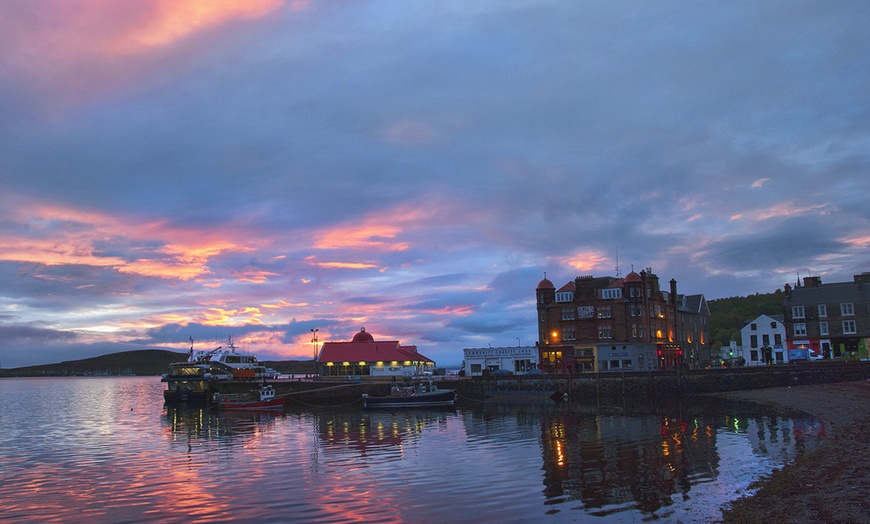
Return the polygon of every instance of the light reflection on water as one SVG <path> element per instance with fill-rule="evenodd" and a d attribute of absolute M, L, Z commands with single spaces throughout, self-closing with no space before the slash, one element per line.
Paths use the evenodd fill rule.
<path fill-rule="evenodd" d="M 777 416 L 757 406 L 721 405 L 708 407 L 684 404 L 645 413 L 627 409 L 611 410 L 564 404 L 482 404 L 450 411 L 365 412 L 347 409 L 284 413 L 218 413 L 207 409 L 163 407 L 160 379 L 144 378 L 81 378 L 10 379 L 0 381 L 0 521 L 209 522 L 236 520 L 270 522 L 529 522 L 641 522 L 656 519 L 674 522 L 707 522 L 718 517 L 720 505 L 745 493 L 752 481 L 788 461 L 824 436 L 825 425 L 814 419 Z"/>

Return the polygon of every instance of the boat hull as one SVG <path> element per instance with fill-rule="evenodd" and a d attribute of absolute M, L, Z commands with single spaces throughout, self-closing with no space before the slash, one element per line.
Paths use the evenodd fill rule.
<path fill-rule="evenodd" d="M 189 404 L 207 404 L 209 397 L 208 391 L 192 391 L 172 390 L 168 390 L 164 390 L 164 399 L 165 403 L 172 404 L 188 403 Z"/>
<path fill-rule="evenodd" d="M 367 409 L 396 408 L 448 407 L 454 405 L 455 401 L 455 392 L 452 390 L 439 390 L 439 391 L 408 396 L 395 396 L 375 397 L 363 396 L 363 407 Z"/>

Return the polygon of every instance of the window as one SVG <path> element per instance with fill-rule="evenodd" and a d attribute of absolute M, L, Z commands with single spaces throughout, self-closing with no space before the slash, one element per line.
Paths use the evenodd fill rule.
<path fill-rule="evenodd" d="M 573 292 L 559 292 L 557 293 L 556 294 L 556 301 L 559 302 L 571 302 L 573 299 Z"/>
<path fill-rule="evenodd" d="M 567 327 L 562 329 L 562 339 L 565 341 L 571 340 L 575 340 L 575 333 L 573 328 L 571 327 Z"/>
<path fill-rule="evenodd" d="M 605 339 L 612 339 L 612 327 L 608 325 L 599 325 L 598 328 L 598 338 Z"/>
<path fill-rule="evenodd" d="M 793 306 L 792 309 L 792 317 L 795 318 L 805 318 L 804 306 Z"/>
<path fill-rule="evenodd" d="M 638 337 L 643 338 L 644 334 L 643 324 L 632 324 L 632 337 Z"/>
<path fill-rule="evenodd" d="M 471 373 L 473 374 L 477 374 L 481 373 L 482 365 L 480 364 L 471 364 Z"/>
<path fill-rule="evenodd" d="M 617 299 L 622 297 L 622 290 L 619 288 L 611 288 L 607 289 L 602 289 L 601 291 L 602 299 Z"/>
<path fill-rule="evenodd" d="M 643 314 L 643 307 L 641 304 L 633 303 L 631 305 L 631 316 L 635 317 L 642 316 Z"/>
<path fill-rule="evenodd" d="M 820 321 L 822 322 L 819 322 L 819 334 L 822 335 L 829 335 L 829 333 L 828 322 L 824 321 Z"/>
<path fill-rule="evenodd" d="M 750 353 L 750 359 L 751 361 L 755 361 L 757 362 L 759 360 L 758 355 L 759 357 L 759 353 L 758 350 L 751 350 Z"/>
<path fill-rule="evenodd" d="M 630 360 L 622 360 L 622 367 L 625 368 L 631 368 L 632 366 L 632 361 Z"/>
<path fill-rule="evenodd" d="M 841 315 L 844 316 L 852 316 L 854 315 L 854 311 L 853 304 L 851 303 L 843 303 L 841 304 L 840 305 Z"/>
<path fill-rule="evenodd" d="M 750 324 L 750 330 L 752 331 L 756 331 L 757 329 L 757 325 L 755 323 L 751 323 L 753 324 Z"/>
<path fill-rule="evenodd" d="M 575 320 L 575 317 L 574 308 L 563 308 L 562 311 L 562 320 Z"/>
<path fill-rule="evenodd" d="M 768 334 L 763 334 L 762 337 L 762 345 L 765 346 L 769 346 L 770 344 L 770 335 Z"/>
<path fill-rule="evenodd" d="M 806 324 L 804 323 L 795 323 L 793 326 L 795 336 L 806 336 L 807 333 L 806 328 Z"/>
<path fill-rule="evenodd" d="M 842 322 L 843 326 L 843 334 L 857 334 L 856 326 L 856 322 L 853 320 L 846 320 Z"/>
<path fill-rule="evenodd" d="M 618 360 L 610 360 L 609 363 L 610 366 L 609 369 L 618 369 L 620 366 L 620 361 Z"/>
<path fill-rule="evenodd" d="M 782 335 L 778 333 L 777 333 L 775 334 L 774 335 L 774 345 L 777 346 L 782 346 Z"/>
<path fill-rule="evenodd" d="M 611 306 L 599 306 L 597 310 L 598 319 L 599 318 L 611 318 Z"/>
<path fill-rule="evenodd" d="M 758 339 L 757 335 L 751 335 L 750 338 L 750 347 L 755 348 L 759 347 L 758 346 Z"/>
<path fill-rule="evenodd" d="M 819 304 L 818 307 L 818 316 L 824 318 L 822 317 L 827 317 L 827 312 L 826 305 L 824 304 Z"/>
<path fill-rule="evenodd" d="M 775 322 L 771 322 L 770 324 L 770 328 L 774 330 L 778 329 L 777 328 L 777 323 Z"/>

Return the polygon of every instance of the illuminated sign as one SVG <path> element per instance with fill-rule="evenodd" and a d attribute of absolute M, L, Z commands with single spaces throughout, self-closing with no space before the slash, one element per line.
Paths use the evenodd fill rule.
<path fill-rule="evenodd" d="M 577 306 L 577 318 L 594 318 L 594 306 Z"/>

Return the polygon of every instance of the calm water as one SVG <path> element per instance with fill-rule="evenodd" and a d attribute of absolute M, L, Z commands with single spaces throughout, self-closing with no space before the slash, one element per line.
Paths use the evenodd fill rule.
<path fill-rule="evenodd" d="M 664 522 L 708 522 L 720 516 L 719 506 L 746 492 L 752 481 L 788 461 L 824 436 L 825 426 L 814 419 L 777 416 L 753 405 L 675 406 L 640 415 L 562 404 L 517 405 L 481 403 L 451 411 L 402 411 L 379 413 L 309 407 L 285 414 L 225 414 L 199 409 L 165 408 L 159 378 L 61 378 L 0 380 L 0 522 L 194 522 L 248 521 L 277 522 L 643 522 L 661 518 Z"/>

